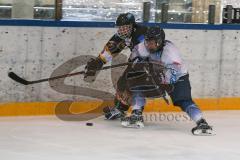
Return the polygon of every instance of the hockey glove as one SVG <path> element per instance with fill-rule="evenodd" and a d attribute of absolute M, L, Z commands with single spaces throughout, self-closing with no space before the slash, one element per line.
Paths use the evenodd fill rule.
<path fill-rule="evenodd" d="M 103 62 L 100 58 L 100 57 L 95 58 L 97 59 L 92 58 L 88 61 L 86 66 L 85 67 L 85 71 L 84 80 L 87 82 L 91 82 L 95 81 L 97 71 L 101 69 L 104 63 Z"/>

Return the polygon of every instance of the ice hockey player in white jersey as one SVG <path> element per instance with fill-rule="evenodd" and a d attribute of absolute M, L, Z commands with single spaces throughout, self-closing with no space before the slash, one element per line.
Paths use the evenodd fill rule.
<path fill-rule="evenodd" d="M 180 107 L 183 111 L 187 113 L 192 120 L 196 122 L 197 126 L 192 129 L 193 134 L 212 134 L 212 127 L 208 125 L 201 112 L 199 108 L 192 99 L 191 93 L 191 89 L 188 72 L 180 56 L 179 50 L 175 46 L 172 42 L 165 40 L 165 34 L 163 30 L 159 27 L 150 27 L 147 31 L 144 37 L 144 40 L 140 43 L 134 48 L 130 58 L 134 59 L 137 57 L 141 57 L 141 59 L 148 59 L 148 61 L 158 62 L 167 68 L 172 68 L 167 71 L 162 79 L 162 84 L 172 84 L 175 88 L 169 94 L 174 105 Z M 140 96 L 134 96 L 133 101 L 138 101 L 133 104 L 133 111 L 132 115 L 127 118 L 123 118 L 122 124 L 128 125 L 128 123 L 131 123 L 131 116 L 141 117 L 141 115 L 143 108 L 140 108 L 145 105 L 145 101 L 144 97 Z M 134 118 L 137 119 L 141 119 L 143 122 L 142 118 Z"/>

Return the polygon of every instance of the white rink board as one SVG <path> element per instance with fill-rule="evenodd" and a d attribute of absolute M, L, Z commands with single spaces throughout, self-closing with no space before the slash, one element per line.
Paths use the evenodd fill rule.
<path fill-rule="evenodd" d="M 58 92 L 49 87 L 48 82 L 31 86 L 23 86 L 14 82 L 7 77 L 8 71 L 13 71 L 29 80 L 35 80 L 49 77 L 53 71 L 66 62 L 73 58 L 84 55 L 93 56 L 97 56 L 102 50 L 104 45 L 115 31 L 113 28 L 90 28 L 44 27 L 30 27 L 0 26 L 0 71 L 1 75 L 0 86 L 0 102 L 22 101 L 27 102 L 34 101 L 60 101 L 64 99 L 77 100 L 93 99 L 91 97 L 71 94 L 75 92 L 74 90 L 68 94 Z M 193 90 L 192 90 L 194 99 L 195 98 L 239 97 L 240 93 L 240 88 L 238 84 L 240 77 L 240 67 L 239 63 L 240 59 L 240 31 L 236 30 L 197 30 L 165 29 L 167 39 L 173 41 L 182 52 L 182 56 L 188 66 Z M 92 85 L 87 84 L 82 80 L 83 76 L 77 76 L 67 79 L 65 83 L 69 85 L 78 86 L 86 86 L 92 88 L 97 88 L 103 91 L 109 92 L 114 94 L 115 90 L 112 85 L 110 74 L 110 70 L 100 73 L 96 81 Z M 74 71 L 79 71 L 83 69 L 83 65 L 75 69 Z M 124 54 L 129 55 L 129 51 L 125 50 Z M 115 64 L 119 61 L 115 59 Z"/>

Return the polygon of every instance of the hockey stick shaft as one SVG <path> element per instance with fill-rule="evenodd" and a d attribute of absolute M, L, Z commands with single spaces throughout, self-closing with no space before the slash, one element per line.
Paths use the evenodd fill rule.
<path fill-rule="evenodd" d="M 86 71 L 81 71 L 79 72 L 78 72 L 67 74 L 57 76 L 48 78 L 41 79 L 33 81 L 28 81 L 20 77 L 16 74 L 13 72 L 8 73 L 8 76 L 15 81 L 22 84 L 26 85 L 40 83 L 42 82 L 54 80 L 62 78 L 69 77 L 81 74 L 84 74 L 85 72 Z M 99 70 L 104 70 L 108 69 L 113 68 L 124 66 L 131 64 L 130 62 L 125 62 L 127 63 L 124 63 L 108 66 L 102 68 Z"/>

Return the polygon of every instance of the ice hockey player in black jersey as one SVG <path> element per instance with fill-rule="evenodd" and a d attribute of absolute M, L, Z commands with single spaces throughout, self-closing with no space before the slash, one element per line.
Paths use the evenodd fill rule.
<path fill-rule="evenodd" d="M 96 74 L 96 70 L 100 69 L 103 65 L 112 60 L 112 58 L 119 54 L 123 49 L 127 47 L 132 51 L 134 47 L 140 43 L 144 39 L 144 35 L 147 29 L 147 27 L 140 25 L 136 23 L 134 15 L 130 13 L 123 13 L 118 16 L 116 22 L 117 29 L 117 33 L 115 33 L 105 45 L 103 50 L 96 59 L 92 59 L 87 63 L 86 68 L 85 81 L 90 81 L 94 80 L 94 75 Z M 126 90 L 126 86 L 124 82 L 124 76 L 127 72 L 128 68 L 126 70 L 120 78 L 117 83 L 117 90 L 116 95 L 114 100 L 115 106 L 111 107 L 106 107 L 103 111 L 105 115 L 106 119 L 112 120 L 115 119 L 120 118 L 125 116 L 125 112 L 129 109 L 130 105 L 130 104 L 126 103 L 126 100 L 128 96 L 129 98 L 129 94 Z"/>

